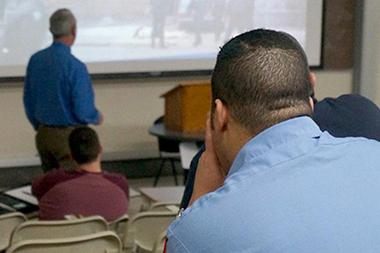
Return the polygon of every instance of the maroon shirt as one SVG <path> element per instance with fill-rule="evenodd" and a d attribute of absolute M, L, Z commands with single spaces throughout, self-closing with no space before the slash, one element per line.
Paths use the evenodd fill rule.
<path fill-rule="evenodd" d="M 80 215 L 85 216 L 96 215 L 100 215 L 109 221 L 115 220 L 127 212 L 129 195 L 129 190 L 127 181 L 123 176 L 113 173 L 102 172 L 100 173 L 93 173 L 82 171 L 72 171 L 68 172 L 63 170 L 57 170 L 50 172 L 33 182 L 32 187 L 32 193 L 38 199 L 40 211 L 39 218 L 45 220 L 51 220 L 64 219 L 64 215 Z"/>

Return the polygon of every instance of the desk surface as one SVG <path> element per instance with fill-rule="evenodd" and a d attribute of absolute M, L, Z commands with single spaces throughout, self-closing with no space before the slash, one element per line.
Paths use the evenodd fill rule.
<path fill-rule="evenodd" d="M 24 186 L 10 190 L 9 190 L 5 192 L 4 193 L 17 199 L 20 199 L 28 203 L 38 206 L 38 202 L 36 198 L 32 195 L 31 189 L 31 185 L 27 185 L 25 186 Z"/>
<path fill-rule="evenodd" d="M 151 201 L 156 202 L 167 202 L 180 204 L 185 187 L 183 186 L 175 186 L 171 187 L 144 187 L 140 188 L 140 193 Z"/>
<path fill-rule="evenodd" d="M 192 134 L 174 131 L 166 129 L 163 122 L 162 122 L 154 124 L 149 130 L 149 133 L 152 135 L 172 140 L 185 141 L 204 141 L 204 134 Z"/>
<path fill-rule="evenodd" d="M 133 188 L 131 186 L 129 189 L 129 194 L 131 198 L 141 196 L 140 192 L 139 192 Z"/>

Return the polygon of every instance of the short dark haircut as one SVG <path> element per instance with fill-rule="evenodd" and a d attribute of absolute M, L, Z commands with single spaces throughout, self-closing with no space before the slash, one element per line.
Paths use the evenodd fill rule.
<path fill-rule="evenodd" d="M 309 98 L 312 93 L 312 89 L 309 78 L 309 68 L 305 53 L 299 43 L 290 34 L 271 30 L 259 29 L 244 33 L 230 40 L 220 50 L 212 77 L 212 100 L 219 99 L 228 107 L 232 117 L 250 132 L 259 131 L 284 120 L 302 115 L 312 115 L 312 109 L 309 103 Z M 212 106 L 214 112 L 214 102 Z"/>
<path fill-rule="evenodd" d="M 97 133 L 89 127 L 85 126 L 81 127 L 76 127 L 71 133 L 69 137 L 69 144 L 71 152 L 73 158 L 79 165 L 92 162 L 96 160 L 98 156 L 101 151 L 101 147 Z"/>

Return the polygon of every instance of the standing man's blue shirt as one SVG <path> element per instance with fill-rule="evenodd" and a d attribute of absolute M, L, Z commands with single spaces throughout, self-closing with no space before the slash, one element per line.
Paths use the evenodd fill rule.
<path fill-rule="evenodd" d="M 40 125 L 56 126 L 63 127 L 80 125 L 95 124 L 99 122 L 99 114 L 94 103 L 94 94 L 89 74 L 85 65 L 71 54 L 70 48 L 62 43 L 58 42 L 54 42 L 51 46 L 34 54 L 31 58 L 28 65 L 25 81 L 24 94 L 24 103 L 27 116 L 29 120 L 35 129 Z"/>
<path fill-rule="evenodd" d="M 240 151 L 231 168 L 223 186 L 216 191 L 208 194 L 194 202 L 168 229 L 168 253 L 189 252 L 226 253 L 230 252 L 297 253 L 333 253 L 380 252 L 380 204 L 378 195 L 380 191 L 380 142 L 361 138 L 334 138 L 326 132 L 321 132 L 317 125 L 308 117 L 299 117 L 272 126 L 250 140 Z"/>

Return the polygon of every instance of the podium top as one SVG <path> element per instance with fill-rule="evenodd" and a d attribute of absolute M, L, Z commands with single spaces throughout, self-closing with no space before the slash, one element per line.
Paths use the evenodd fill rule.
<path fill-rule="evenodd" d="M 165 97 L 182 89 L 186 89 L 201 88 L 206 88 L 210 89 L 211 88 L 211 84 L 210 81 L 200 81 L 196 82 L 191 82 L 183 83 L 178 85 L 172 89 L 166 92 L 159 97 Z"/>

